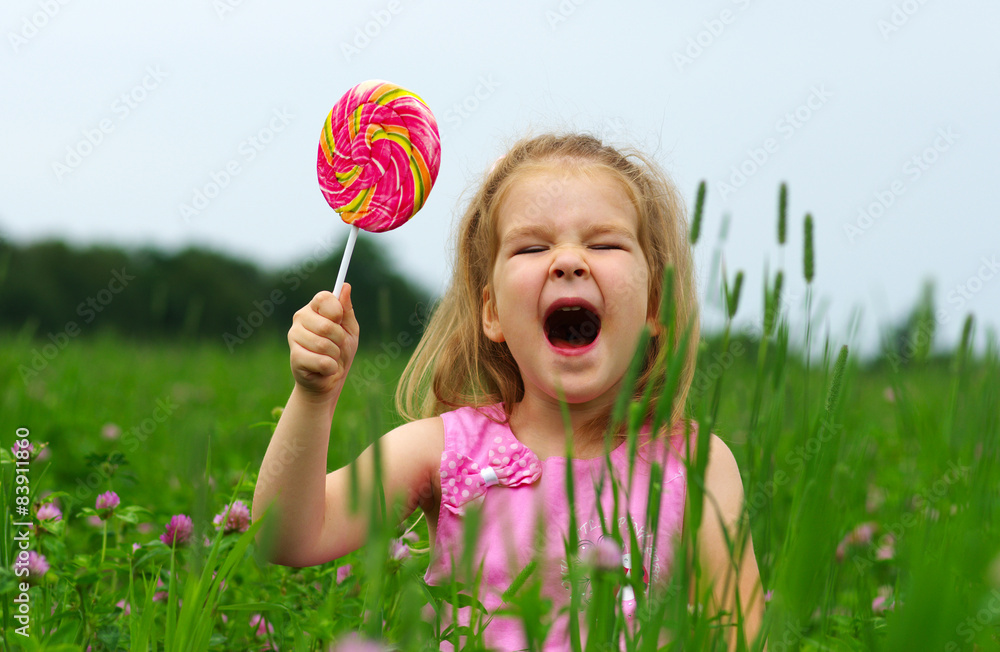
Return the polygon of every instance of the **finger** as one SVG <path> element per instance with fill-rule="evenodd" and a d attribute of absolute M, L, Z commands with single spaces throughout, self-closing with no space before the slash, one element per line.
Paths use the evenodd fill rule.
<path fill-rule="evenodd" d="M 340 369 L 340 365 L 335 359 L 328 356 L 314 353 L 303 347 L 297 343 L 292 343 L 291 348 L 291 366 L 296 369 L 322 376 L 330 376 L 336 374 Z"/>
<path fill-rule="evenodd" d="M 320 355 L 324 355 L 335 359 L 339 359 L 341 355 L 341 348 L 338 343 L 329 338 L 313 332 L 306 328 L 299 328 L 290 333 L 290 344 L 295 343 L 312 353 Z"/>
<path fill-rule="evenodd" d="M 323 290 L 317 293 L 310 302 L 310 308 L 315 312 L 335 322 L 339 323 L 342 319 L 344 313 L 342 305 L 339 299 L 331 292 Z"/>
<path fill-rule="evenodd" d="M 340 301 L 344 311 L 344 315 L 341 324 L 345 330 L 356 337 L 359 335 L 360 327 L 353 308 L 352 297 L 352 289 L 349 283 L 345 283 L 341 293 Z"/>
<path fill-rule="evenodd" d="M 343 326 L 317 313 L 311 311 L 307 311 L 299 318 L 298 323 L 304 330 L 342 346 L 347 340 L 349 336 Z"/>

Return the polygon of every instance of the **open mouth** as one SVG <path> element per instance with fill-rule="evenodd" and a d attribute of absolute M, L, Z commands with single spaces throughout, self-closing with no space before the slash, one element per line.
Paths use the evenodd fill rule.
<path fill-rule="evenodd" d="M 545 334 L 549 342 L 555 347 L 574 349 L 588 346 L 596 340 L 601 328 L 601 321 L 599 316 L 584 306 L 564 306 L 554 310 L 546 319 L 544 324 Z"/>

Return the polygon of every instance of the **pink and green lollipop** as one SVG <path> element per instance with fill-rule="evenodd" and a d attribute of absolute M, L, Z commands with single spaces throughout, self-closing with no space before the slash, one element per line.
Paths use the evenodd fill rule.
<path fill-rule="evenodd" d="M 320 138 L 317 167 L 319 185 L 327 201 L 340 215 L 344 222 L 352 226 L 333 294 L 339 296 L 359 229 L 374 232 L 393 230 L 408 221 L 424 204 L 436 178 L 440 167 L 440 139 L 436 120 L 427 105 L 415 94 L 389 82 L 370 80 L 353 87 L 335 105 L 326 119 Z"/>

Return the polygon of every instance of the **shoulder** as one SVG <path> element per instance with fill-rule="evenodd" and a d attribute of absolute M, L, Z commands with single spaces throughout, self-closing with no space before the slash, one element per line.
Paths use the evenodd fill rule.
<path fill-rule="evenodd" d="M 404 436 L 424 438 L 442 434 L 444 430 L 444 424 L 441 416 L 434 416 L 404 423 L 391 431 L 387 434 L 397 434 L 397 436 Z"/>
<path fill-rule="evenodd" d="M 706 492 L 705 500 L 715 504 L 726 515 L 738 514 L 742 507 L 743 495 L 743 482 L 736 459 L 728 445 L 713 432 L 707 436 L 708 454 L 704 477 Z M 683 461 L 690 462 L 691 467 L 697 463 L 699 434 L 697 422 L 690 420 L 682 420 L 675 425 L 671 438 L 671 445 Z"/>
<path fill-rule="evenodd" d="M 722 520 L 728 524 L 738 521 L 742 512 L 744 496 L 743 482 L 737 462 L 730 448 L 723 440 L 713 433 L 708 437 L 708 457 L 704 478 L 706 508 L 710 504 L 714 510 L 717 510 Z"/>
<path fill-rule="evenodd" d="M 441 417 L 437 416 L 405 423 L 387 433 L 382 440 L 387 449 L 394 451 L 421 466 L 429 466 L 435 469 L 439 462 L 444 449 L 444 423 Z"/>
<path fill-rule="evenodd" d="M 412 461 L 437 468 L 446 449 L 468 454 L 473 454 L 486 445 L 487 435 L 499 434 L 507 427 L 496 422 L 503 416 L 503 411 L 495 406 L 488 406 L 480 408 L 463 407 L 432 417 L 417 420 L 403 424 L 385 435 L 382 441 L 399 455 L 411 456 Z"/>
<path fill-rule="evenodd" d="M 708 461 L 705 472 L 706 482 L 712 488 L 728 493 L 738 490 L 741 497 L 743 489 L 742 480 L 736 459 L 728 445 L 714 433 L 709 435 L 709 450 Z"/>
<path fill-rule="evenodd" d="M 699 429 L 698 423 L 694 420 L 684 419 L 675 424 L 670 434 L 670 442 L 675 451 L 685 460 L 690 460 L 692 464 L 698 459 Z M 738 474 L 738 469 L 735 458 L 727 444 L 713 432 L 708 434 L 708 463 L 706 469 L 706 478 L 710 469 L 717 473 L 726 473 L 734 471 Z"/>
<path fill-rule="evenodd" d="M 429 443 L 430 441 L 443 438 L 444 428 L 444 421 L 441 416 L 435 416 L 405 423 L 397 427 L 385 435 L 388 437 L 414 439 Z"/>

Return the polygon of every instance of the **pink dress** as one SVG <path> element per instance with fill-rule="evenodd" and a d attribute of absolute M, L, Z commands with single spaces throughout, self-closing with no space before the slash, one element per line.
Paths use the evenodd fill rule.
<path fill-rule="evenodd" d="M 504 604 L 502 596 L 522 569 L 535 557 L 543 578 L 542 597 L 553 600 L 554 623 L 545 641 L 544 650 L 569 650 L 568 613 L 571 585 L 565 576 L 570 507 L 566 489 L 566 464 L 573 465 L 578 555 L 597 545 L 613 524 L 625 542 L 622 563 L 628 573 L 642 573 L 644 585 L 666 583 L 673 561 L 676 540 L 681 531 L 686 494 L 685 466 L 677 454 L 683 450 L 684 424 L 680 422 L 668 441 L 661 437 L 642 447 L 648 437 L 642 434 L 632 484 L 628 489 L 628 446 L 623 444 L 611 452 L 612 465 L 619 484 L 619 519 L 603 529 L 597 501 L 609 520 L 615 506 L 604 458 L 567 460 L 563 457 L 549 457 L 543 461 L 516 439 L 508 425 L 499 424 L 482 414 L 488 411 L 502 419 L 502 408 L 496 405 L 478 410 L 467 407 L 441 414 L 444 424 L 444 451 L 440 468 L 442 497 L 432 558 L 425 577 L 429 585 L 448 583 L 463 563 L 465 511 L 480 509 L 480 530 L 472 568 L 483 566 L 482 584 L 478 597 L 488 612 L 480 617 L 480 625 L 493 616 L 483 633 L 484 642 L 491 649 L 509 651 L 527 648 L 521 619 L 492 614 Z M 652 459 L 660 460 L 663 470 L 663 487 L 655 551 L 653 533 L 644 528 Z M 626 614 L 634 610 L 635 600 L 628 585 L 620 594 Z M 634 527 L 642 555 L 630 550 L 629 521 Z M 460 625 L 469 624 L 469 608 L 459 610 Z M 581 604 L 586 608 L 587 582 L 581 583 Z"/>

